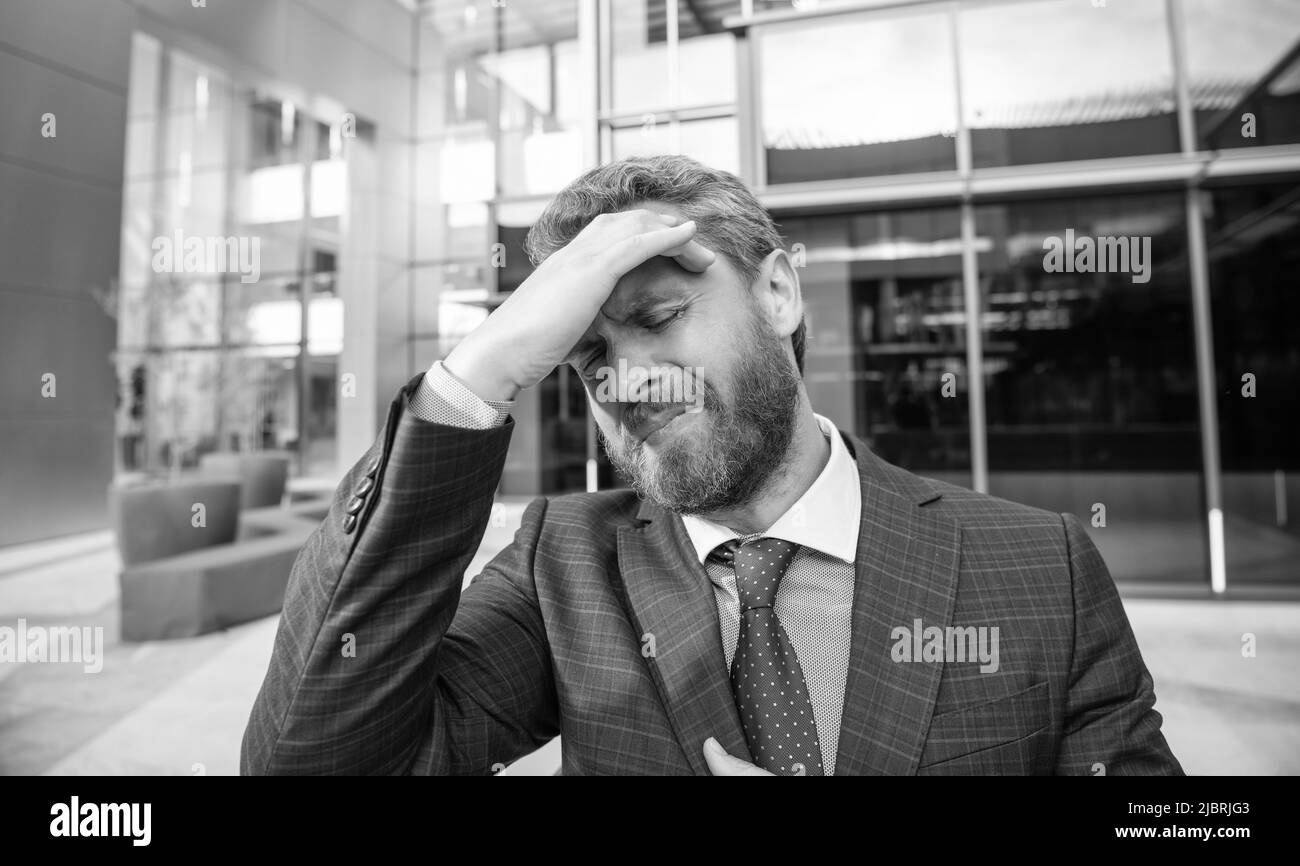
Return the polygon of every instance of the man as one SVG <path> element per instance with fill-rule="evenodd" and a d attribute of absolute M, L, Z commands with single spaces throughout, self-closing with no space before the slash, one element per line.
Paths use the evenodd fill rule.
<path fill-rule="evenodd" d="M 869 774 L 1181 774 L 1161 732 L 1151 684 L 1108 570 L 1077 518 L 1027 507 L 920 477 L 886 463 L 813 410 L 801 379 L 805 336 L 799 280 L 770 218 L 736 178 L 679 156 L 626 160 L 588 172 L 558 195 L 531 231 L 526 245 L 537 269 L 479 328 L 398 394 L 379 440 L 341 482 L 328 516 L 300 553 L 291 577 L 272 661 L 242 744 L 245 773 L 487 774 L 561 734 L 564 774 L 832 775 Z M 462 576 L 484 533 L 514 425 L 508 416 L 516 394 L 567 361 L 582 377 L 608 453 L 636 489 L 536 499 L 514 539 L 462 593 Z"/>

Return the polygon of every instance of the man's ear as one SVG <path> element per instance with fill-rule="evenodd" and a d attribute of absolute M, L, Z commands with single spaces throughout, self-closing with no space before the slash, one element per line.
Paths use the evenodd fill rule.
<path fill-rule="evenodd" d="M 778 248 L 765 257 L 754 287 L 755 294 L 767 315 L 773 329 L 779 337 L 789 338 L 799 326 L 804 314 L 801 289 L 797 272 L 787 252 Z"/>

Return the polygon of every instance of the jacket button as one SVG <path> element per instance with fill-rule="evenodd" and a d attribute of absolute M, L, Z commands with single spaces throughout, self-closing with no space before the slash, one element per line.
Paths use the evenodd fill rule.
<path fill-rule="evenodd" d="M 375 457 L 368 466 L 366 472 L 367 475 L 373 478 L 377 473 L 382 461 L 382 457 Z"/>
<path fill-rule="evenodd" d="M 343 522 L 343 530 L 345 534 L 349 534 L 354 531 L 357 521 L 357 516 L 354 514 L 348 514 Z"/>
<path fill-rule="evenodd" d="M 355 496 L 364 497 L 374 488 L 374 480 L 369 477 L 364 477 L 357 485 L 354 491 Z"/>
<path fill-rule="evenodd" d="M 353 497 L 347 504 L 345 510 L 348 515 L 355 515 L 364 507 L 365 499 L 361 497 Z"/>

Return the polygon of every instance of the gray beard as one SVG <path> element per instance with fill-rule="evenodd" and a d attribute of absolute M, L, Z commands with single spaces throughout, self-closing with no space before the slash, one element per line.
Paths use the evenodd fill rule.
<path fill-rule="evenodd" d="M 750 338 L 756 351 L 742 359 L 731 380 L 736 406 L 727 406 L 707 384 L 699 381 L 704 400 L 702 422 L 708 423 L 707 439 L 700 448 L 691 437 L 680 437 L 665 444 L 653 460 L 646 452 L 644 444 L 621 430 L 617 443 L 601 433 L 609 459 L 630 480 L 639 497 L 679 514 L 698 514 L 748 505 L 783 464 L 793 438 L 801 380 L 775 333 L 755 315 L 750 318 Z"/>

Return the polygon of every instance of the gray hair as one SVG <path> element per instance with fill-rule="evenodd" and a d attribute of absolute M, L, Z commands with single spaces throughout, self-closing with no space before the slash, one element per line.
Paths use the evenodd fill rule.
<path fill-rule="evenodd" d="M 523 247 L 534 267 L 572 240 L 597 215 L 625 210 L 638 202 L 655 201 L 676 205 L 686 217 L 695 221 L 701 241 L 730 260 L 750 286 L 757 277 L 763 260 L 774 250 L 782 248 L 782 240 L 771 217 L 739 179 L 731 173 L 708 167 L 689 157 L 680 155 L 625 158 L 588 171 L 558 193 L 529 231 Z M 806 326 L 802 320 L 792 339 L 797 368 L 803 373 Z"/>

